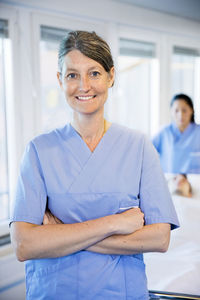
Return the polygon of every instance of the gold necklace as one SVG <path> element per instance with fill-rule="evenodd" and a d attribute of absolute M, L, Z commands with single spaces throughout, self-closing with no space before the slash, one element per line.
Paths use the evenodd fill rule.
<path fill-rule="evenodd" d="M 107 127 L 106 129 L 107 126 L 106 127 L 107 124 L 106 120 L 104 118 L 104 128 L 103 132 L 102 137 L 104 136 L 107 130 Z"/>

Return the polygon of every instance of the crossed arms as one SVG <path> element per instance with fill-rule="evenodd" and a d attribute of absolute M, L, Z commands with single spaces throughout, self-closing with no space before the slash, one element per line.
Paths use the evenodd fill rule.
<path fill-rule="evenodd" d="M 38 258 L 53 258 L 68 255 L 83 250 L 105 254 L 112 254 L 127 255 L 148 252 L 166 252 L 168 248 L 170 237 L 170 224 L 166 223 L 158 223 L 150 225 L 144 225 L 144 215 L 139 208 L 132 208 L 120 214 L 111 215 L 83 222 L 71 224 L 64 224 L 50 213 L 44 214 L 43 224 L 39 225 L 23 222 L 13 222 L 11 225 L 11 238 L 18 260 L 21 261 Z"/>

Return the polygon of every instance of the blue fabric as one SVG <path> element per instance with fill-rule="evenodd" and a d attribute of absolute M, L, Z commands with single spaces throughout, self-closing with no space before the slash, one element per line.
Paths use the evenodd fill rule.
<path fill-rule="evenodd" d="M 174 123 L 173 123 L 163 129 L 159 134 L 154 137 L 153 143 L 158 152 L 160 156 L 161 165 L 164 172 L 169 173 L 179 173 L 186 174 L 190 173 L 199 174 L 200 172 L 200 125 L 190 123 L 188 127 L 182 133 Z"/>
<path fill-rule="evenodd" d="M 178 227 L 178 221 L 161 168 L 158 155 L 152 144 L 144 135 L 113 123 L 92 153 L 82 139 L 72 126 L 68 124 L 64 128 L 55 130 L 47 134 L 40 135 L 30 142 L 26 149 L 22 162 L 16 197 L 12 212 L 11 221 L 22 221 L 37 224 L 42 224 L 48 196 L 48 206 L 52 213 L 65 223 L 79 222 L 121 212 L 131 207 L 139 206 L 145 214 L 145 224 L 149 224 L 165 222 L 171 224 L 172 228 Z M 144 300 L 149 299 L 148 295 L 143 254 L 131 255 L 107 255 L 83 251 L 63 257 L 51 259 L 38 259 L 26 261 L 27 300 L 37 299 L 81 300 L 101 300 L 105 299 L 114 300 Z"/>

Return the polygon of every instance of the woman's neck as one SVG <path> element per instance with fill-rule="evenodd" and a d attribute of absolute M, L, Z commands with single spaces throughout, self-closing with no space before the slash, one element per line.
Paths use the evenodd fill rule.
<path fill-rule="evenodd" d="M 92 152 L 94 150 L 98 144 L 108 128 L 110 124 L 105 120 L 104 119 L 103 112 L 100 116 L 100 114 L 96 115 L 83 115 L 77 114 L 75 113 L 72 121 L 71 124 L 80 135 Z"/>
<path fill-rule="evenodd" d="M 180 132 L 184 132 L 186 128 L 190 125 L 190 123 L 185 125 L 180 126 L 182 125 L 177 126 L 180 131 Z"/>

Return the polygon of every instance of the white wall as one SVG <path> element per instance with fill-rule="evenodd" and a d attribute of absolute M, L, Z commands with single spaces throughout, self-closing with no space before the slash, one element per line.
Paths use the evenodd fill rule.
<path fill-rule="evenodd" d="M 166 13 L 181 17 L 186 18 L 200 22 L 200 13 L 199 15 L 200 7 L 200 1 L 198 0 L 166 0 L 116 0 L 112 0 L 118 2 L 128 3 L 136 5 L 140 7 L 146 8 L 151 10 L 151 9 L 162 12 L 162 13 Z"/>

